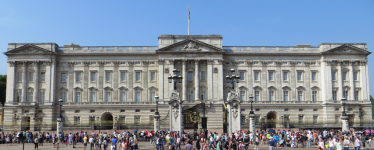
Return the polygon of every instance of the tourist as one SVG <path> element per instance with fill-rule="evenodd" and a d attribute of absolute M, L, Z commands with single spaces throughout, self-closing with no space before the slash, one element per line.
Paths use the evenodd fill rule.
<path fill-rule="evenodd" d="M 273 140 L 273 137 L 269 137 L 269 149 L 272 150 L 276 150 L 274 149 L 276 145 L 276 141 Z"/>
<path fill-rule="evenodd" d="M 88 141 L 87 136 L 84 136 L 83 139 L 84 150 L 86 150 L 87 144 L 87 139 Z"/>
<path fill-rule="evenodd" d="M 350 141 L 348 137 L 346 135 L 344 138 L 344 143 L 343 141 L 344 145 L 343 143 L 344 147 L 344 150 L 348 150 L 349 148 Z"/>
<path fill-rule="evenodd" d="M 255 141 L 255 146 L 254 150 L 259 150 L 259 137 L 256 135 L 255 139 L 254 143 Z"/>
<path fill-rule="evenodd" d="M 94 136 L 91 136 L 89 140 L 90 146 L 90 150 L 94 148 Z"/>
<path fill-rule="evenodd" d="M 39 146 L 38 142 L 39 144 L 39 138 L 37 136 L 34 141 L 34 149 L 38 149 L 38 144 Z"/>
<path fill-rule="evenodd" d="M 185 147 L 186 150 L 192 150 L 193 147 L 192 144 L 191 145 L 188 141 L 187 144 Z"/>
<path fill-rule="evenodd" d="M 339 138 L 338 140 L 337 138 L 335 146 L 336 144 L 335 148 L 336 146 L 336 150 L 342 150 L 341 140 Z"/>
<path fill-rule="evenodd" d="M 355 150 L 360 150 L 361 144 L 362 144 L 359 138 L 359 137 L 354 136 L 356 137 L 354 137 L 355 141 Z"/>
<path fill-rule="evenodd" d="M 116 145 L 117 141 L 116 136 L 114 136 L 111 141 L 115 148 L 116 148 Z"/>

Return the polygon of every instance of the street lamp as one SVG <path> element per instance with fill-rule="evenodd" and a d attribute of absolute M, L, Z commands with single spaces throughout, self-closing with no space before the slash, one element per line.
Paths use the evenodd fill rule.
<path fill-rule="evenodd" d="M 226 77 L 226 79 L 229 83 L 230 81 L 232 85 L 232 90 L 234 90 L 234 86 L 235 82 L 238 83 L 239 83 L 240 79 L 240 78 L 239 74 L 235 75 L 235 69 L 231 69 L 231 77 L 228 72 L 227 74 Z"/>
<path fill-rule="evenodd" d="M 343 109 L 342 116 L 347 116 L 345 110 L 345 106 L 347 99 L 346 98 L 342 98 L 341 101 L 342 101 Z"/>
<path fill-rule="evenodd" d="M 159 96 L 156 95 L 155 97 L 156 103 L 156 108 L 154 118 L 154 131 L 155 133 L 159 131 L 160 129 L 160 121 L 159 119 L 160 117 L 158 109 Z"/>
<path fill-rule="evenodd" d="M 99 117 L 97 117 L 97 127 L 99 127 L 99 133 L 97 134 L 101 134 L 100 133 L 101 126 L 99 122 Z"/>
<path fill-rule="evenodd" d="M 251 110 L 249 114 L 250 116 L 253 115 L 254 115 L 253 106 L 252 105 L 253 101 L 253 97 L 252 94 L 249 98 L 251 103 Z"/>
<path fill-rule="evenodd" d="M 168 79 L 169 83 L 173 83 L 171 82 L 174 81 L 174 90 L 176 90 L 176 84 L 177 82 L 181 83 L 183 78 L 181 75 L 177 76 L 178 71 L 179 72 L 177 69 L 174 69 L 173 72 L 173 76 L 169 75 Z"/>
<path fill-rule="evenodd" d="M 63 104 L 63 100 L 61 97 L 58 102 L 59 102 L 60 112 L 59 112 L 60 114 L 58 119 L 57 117 L 57 127 L 58 133 L 58 137 L 59 139 L 61 134 L 62 134 L 63 130 L 63 121 L 62 123 L 63 119 L 62 116 L 62 112 L 61 108 Z M 59 142 L 57 144 L 57 149 L 59 149 Z M 58 140 L 60 141 L 61 139 Z"/>
<path fill-rule="evenodd" d="M 159 115 L 158 108 L 159 96 L 156 95 L 155 97 L 156 101 L 156 105 L 155 116 L 158 116 Z"/>

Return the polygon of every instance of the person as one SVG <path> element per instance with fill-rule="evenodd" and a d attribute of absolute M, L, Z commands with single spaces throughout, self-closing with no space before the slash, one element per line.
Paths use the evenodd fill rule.
<path fill-rule="evenodd" d="M 355 137 L 355 150 L 360 150 L 361 144 L 361 142 L 359 138 L 355 136 L 354 139 Z"/>
<path fill-rule="evenodd" d="M 111 150 L 116 150 L 116 149 L 113 142 L 111 144 Z"/>
<path fill-rule="evenodd" d="M 87 136 L 84 136 L 83 138 L 84 150 L 86 150 L 87 144 L 87 139 L 88 141 Z"/>
<path fill-rule="evenodd" d="M 330 138 L 328 143 L 329 149 L 329 150 L 333 150 L 335 148 L 335 144 L 334 140 L 331 139 L 333 138 Z"/>
<path fill-rule="evenodd" d="M 365 142 L 366 144 L 366 137 L 365 136 L 361 136 L 361 141 L 362 145 L 361 148 L 365 149 L 366 147 Z"/>
<path fill-rule="evenodd" d="M 230 147 L 232 150 L 236 150 L 237 148 L 236 142 L 235 139 L 232 139 L 232 141 L 230 145 Z"/>
<path fill-rule="evenodd" d="M 254 150 L 259 150 L 259 138 L 256 134 L 255 141 L 255 146 Z"/>
<path fill-rule="evenodd" d="M 91 136 L 89 140 L 90 145 L 90 149 L 93 149 L 94 147 L 94 136 Z"/>
<path fill-rule="evenodd" d="M 112 141 L 112 143 L 116 149 L 116 145 L 117 141 L 116 136 L 114 136 L 111 141 Z"/>
<path fill-rule="evenodd" d="M 37 136 L 34 141 L 34 146 L 35 144 L 34 149 L 38 149 L 39 139 Z"/>
<path fill-rule="evenodd" d="M 336 150 L 342 150 L 342 147 L 340 139 L 337 139 L 336 142 L 335 146 L 336 144 Z"/>
<path fill-rule="evenodd" d="M 72 137 L 73 144 L 73 148 L 75 148 L 76 142 L 76 136 L 74 134 Z"/>
<path fill-rule="evenodd" d="M 122 140 L 121 146 L 122 148 L 122 150 L 126 150 L 126 148 L 127 144 L 126 144 L 125 140 Z"/>
<path fill-rule="evenodd" d="M 344 138 L 343 146 L 344 144 L 344 150 L 348 150 L 349 148 L 350 141 L 346 135 Z"/>
<path fill-rule="evenodd" d="M 186 150 L 192 150 L 193 147 L 192 144 L 191 144 L 188 142 L 185 147 Z"/>
<path fill-rule="evenodd" d="M 133 148 L 135 150 L 139 149 L 138 148 L 138 141 L 134 141 Z"/>
<path fill-rule="evenodd" d="M 273 139 L 273 137 L 270 137 L 269 140 L 269 148 L 270 150 L 274 150 L 274 148 L 276 145 L 276 143 Z"/>

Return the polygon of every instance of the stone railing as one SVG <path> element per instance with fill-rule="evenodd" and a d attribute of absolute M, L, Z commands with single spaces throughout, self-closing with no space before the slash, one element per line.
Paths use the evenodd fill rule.
<path fill-rule="evenodd" d="M 324 102 L 322 101 L 254 101 L 253 104 L 321 104 Z M 250 101 L 242 101 L 241 104 L 250 104 Z"/>
<path fill-rule="evenodd" d="M 139 105 L 144 105 L 157 104 L 154 102 L 65 102 L 63 103 L 64 107 L 66 105 L 128 105 L 132 104 Z"/>
<path fill-rule="evenodd" d="M 61 47 L 57 48 L 61 51 L 70 50 L 87 50 L 98 51 L 102 50 L 105 51 L 109 51 L 114 50 L 112 51 L 129 50 L 157 50 L 158 48 L 158 46 L 115 46 L 88 46 L 86 47 Z"/>
<path fill-rule="evenodd" d="M 319 51 L 319 48 L 317 47 L 302 48 L 288 47 L 284 47 L 266 46 L 223 46 L 223 49 L 226 50 L 245 51 L 250 50 L 254 51 L 256 50 L 267 51 L 265 50 L 272 51 Z"/>

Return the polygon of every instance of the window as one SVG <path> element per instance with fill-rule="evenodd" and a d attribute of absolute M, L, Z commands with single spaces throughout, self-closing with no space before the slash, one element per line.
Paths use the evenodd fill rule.
<path fill-rule="evenodd" d="M 316 72 L 312 72 L 312 81 L 316 81 Z"/>
<path fill-rule="evenodd" d="M 74 125 L 79 125 L 80 123 L 80 117 L 78 116 L 74 116 Z"/>
<path fill-rule="evenodd" d="M 313 111 L 318 111 L 318 109 L 313 109 Z"/>
<path fill-rule="evenodd" d="M 126 81 L 126 73 L 125 72 L 121 72 L 120 79 L 122 81 Z"/>
<path fill-rule="evenodd" d="M 110 102 L 111 100 L 111 92 L 105 92 L 105 100 L 106 102 Z"/>
<path fill-rule="evenodd" d="M 243 77 L 245 77 L 244 72 L 240 72 L 240 80 L 243 81 L 246 79 Z"/>
<path fill-rule="evenodd" d="M 135 62 L 136 65 L 140 65 L 140 62 Z"/>
<path fill-rule="evenodd" d="M 289 100 L 288 95 L 288 91 L 284 91 L 283 94 L 283 99 L 284 101 L 288 101 Z"/>
<path fill-rule="evenodd" d="M 45 72 L 41 72 L 41 81 L 45 81 Z"/>
<path fill-rule="evenodd" d="M 358 99 L 359 95 L 359 91 L 355 91 L 354 94 L 354 98 L 357 102 L 359 98 Z"/>
<path fill-rule="evenodd" d="M 335 108 L 335 111 L 339 111 L 339 108 Z"/>
<path fill-rule="evenodd" d="M 155 92 L 153 91 L 151 92 L 150 93 L 150 100 L 151 102 L 155 102 Z"/>
<path fill-rule="evenodd" d="M 18 91 L 17 96 L 16 102 L 20 102 L 20 101 L 22 94 L 23 93 L 19 92 Z"/>
<path fill-rule="evenodd" d="M 40 102 L 43 103 L 44 103 L 45 99 L 45 93 L 44 92 L 40 92 Z"/>
<path fill-rule="evenodd" d="M 76 92 L 75 95 L 75 102 L 81 102 L 81 93 L 80 92 Z"/>
<path fill-rule="evenodd" d="M 107 62 L 104 64 L 108 65 L 111 65 L 111 62 Z"/>
<path fill-rule="evenodd" d="M 206 76 L 205 71 L 201 71 L 201 77 L 200 75 L 201 80 L 206 80 Z"/>
<path fill-rule="evenodd" d="M 140 110 L 138 109 L 136 109 L 135 112 L 140 112 Z"/>
<path fill-rule="evenodd" d="M 254 72 L 254 79 L 255 81 L 259 81 L 259 72 Z"/>
<path fill-rule="evenodd" d="M 193 81 L 193 73 L 194 72 L 190 71 L 188 73 L 188 81 Z"/>
<path fill-rule="evenodd" d="M 255 100 L 255 101 L 259 101 L 260 95 L 259 96 L 259 91 L 255 91 L 255 95 L 254 93 L 255 97 L 254 96 Z"/>
<path fill-rule="evenodd" d="M 314 65 L 317 63 L 313 62 L 309 64 Z"/>
<path fill-rule="evenodd" d="M 96 111 L 94 110 L 90 110 L 90 113 L 94 113 Z"/>
<path fill-rule="evenodd" d="M 124 92 L 120 92 L 120 100 L 121 102 L 125 102 L 126 100 L 126 93 Z"/>
<path fill-rule="evenodd" d="M 354 81 L 358 81 L 358 72 L 353 72 L 353 77 Z"/>
<path fill-rule="evenodd" d="M 81 80 L 81 72 L 76 72 L 76 82 L 80 82 Z"/>
<path fill-rule="evenodd" d="M 282 62 L 283 65 L 287 65 L 287 62 Z"/>
<path fill-rule="evenodd" d="M 347 99 L 348 99 L 348 91 L 343 91 L 343 97 Z"/>
<path fill-rule="evenodd" d="M 119 120 L 121 123 L 125 123 L 125 116 L 119 116 Z"/>
<path fill-rule="evenodd" d="M 206 100 L 206 91 L 201 91 L 201 100 Z"/>
<path fill-rule="evenodd" d="M 260 111 L 260 109 L 255 109 L 255 111 Z"/>
<path fill-rule="evenodd" d="M 340 115 L 335 115 L 335 123 L 339 123 L 340 119 Z"/>
<path fill-rule="evenodd" d="M 149 119 L 150 122 L 148 123 L 153 124 L 154 122 L 154 115 L 150 115 L 149 118 Z"/>
<path fill-rule="evenodd" d="M 317 124 L 318 116 L 319 115 L 314 115 L 313 118 L 313 124 Z"/>
<path fill-rule="evenodd" d="M 66 73 L 61 73 L 61 82 L 66 82 Z"/>
<path fill-rule="evenodd" d="M 150 80 L 153 81 L 155 81 L 156 76 L 155 78 L 155 72 L 151 72 Z"/>
<path fill-rule="evenodd" d="M 284 111 L 289 111 L 289 109 L 284 109 Z"/>
<path fill-rule="evenodd" d="M 22 73 L 18 73 L 18 82 L 22 82 Z"/>
<path fill-rule="evenodd" d="M 288 73 L 287 72 L 283 72 L 283 80 L 286 81 L 288 80 Z"/>
<path fill-rule="evenodd" d="M 105 78 L 106 83 L 107 82 L 110 82 L 111 80 L 111 72 L 106 72 L 105 75 L 106 73 Z"/>
<path fill-rule="evenodd" d="M 269 74 L 269 81 L 273 81 L 274 80 L 273 75 L 274 73 L 273 72 L 269 72 L 268 76 Z"/>
<path fill-rule="evenodd" d="M 317 101 L 317 91 L 312 91 L 312 101 Z"/>
<path fill-rule="evenodd" d="M 76 65 L 81 65 L 81 62 L 77 62 Z"/>
<path fill-rule="evenodd" d="M 302 63 L 301 62 L 297 62 L 297 65 L 302 65 Z"/>
<path fill-rule="evenodd" d="M 96 102 L 96 92 L 90 92 L 90 102 Z"/>
<path fill-rule="evenodd" d="M 141 77 L 140 72 L 136 72 L 136 81 L 141 81 Z"/>
<path fill-rule="evenodd" d="M 343 72 L 342 78 L 344 82 L 345 81 L 347 80 L 347 72 Z"/>
<path fill-rule="evenodd" d="M 336 65 L 338 63 L 336 62 L 331 62 L 331 65 Z"/>
<path fill-rule="evenodd" d="M 299 109 L 299 111 L 303 111 L 303 109 Z"/>
<path fill-rule="evenodd" d="M 140 102 L 141 97 L 140 92 L 135 92 L 135 100 L 136 102 Z"/>
<path fill-rule="evenodd" d="M 67 93 L 64 92 L 60 93 L 60 96 L 64 103 L 66 100 L 66 94 Z"/>
<path fill-rule="evenodd" d="M 258 65 L 260 63 L 258 62 L 253 62 L 253 64 Z"/>
<path fill-rule="evenodd" d="M 240 91 L 240 101 L 244 101 L 245 99 L 245 91 Z"/>
<path fill-rule="evenodd" d="M 33 92 L 29 92 L 28 95 L 28 102 L 33 102 Z"/>
<path fill-rule="evenodd" d="M 337 99 L 337 91 L 332 91 L 332 99 L 336 101 Z"/>
<path fill-rule="evenodd" d="M 29 81 L 32 82 L 33 80 L 33 72 L 30 72 L 29 75 Z"/>
<path fill-rule="evenodd" d="M 304 119 L 304 116 L 303 115 L 299 115 L 299 124 L 302 124 Z"/>
<path fill-rule="evenodd" d="M 188 100 L 193 101 L 194 100 L 194 96 L 193 91 L 189 91 L 188 94 Z"/>
<path fill-rule="evenodd" d="M 336 72 L 332 72 L 331 75 L 332 73 L 332 81 L 336 81 Z"/>
<path fill-rule="evenodd" d="M 274 101 L 274 91 L 269 91 L 269 101 Z"/>
<path fill-rule="evenodd" d="M 96 72 L 91 72 L 91 82 L 95 82 L 96 80 Z"/>
<path fill-rule="evenodd" d="M 302 91 L 298 91 L 298 101 L 302 101 L 303 99 L 303 92 Z"/>
<path fill-rule="evenodd" d="M 120 110 L 120 112 L 125 112 L 125 110 Z"/>
<path fill-rule="evenodd" d="M 351 108 L 346 109 L 349 111 L 350 111 L 354 110 Z"/>
<path fill-rule="evenodd" d="M 268 62 L 268 65 L 273 65 L 273 62 Z"/>
<path fill-rule="evenodd" d="M 297 72 L 297 79 L 298 81 L 302 81 L 302 72 Z"/>
<path fill-rule="evenodd" d="M 96 65 L 96 62 L 91 62 L 91 65 Z"/>
<path fill-rule="evenodd" d="M 139 124 L 140 122 L 140 117 L 141 116 L 138 115 L 134 116 L 134 120 L 135 124 Z"/>

